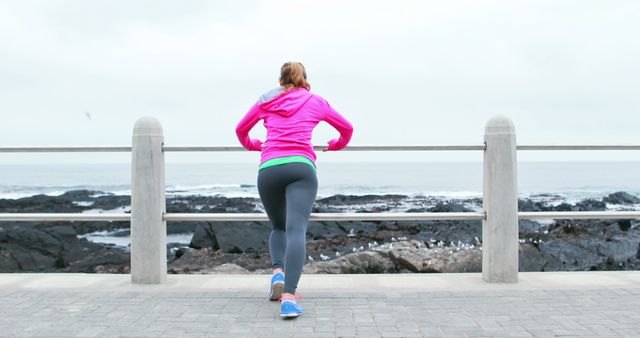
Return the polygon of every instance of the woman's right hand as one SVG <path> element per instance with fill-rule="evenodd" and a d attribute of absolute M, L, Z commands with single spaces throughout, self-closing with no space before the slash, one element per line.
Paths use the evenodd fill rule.
<path fill-rule="evenodd" d="M 322 149 L 323 152 L 329 151 L 334 149 L 329 149 L 339 140 L 336 138 L 331 140 L 330 140 L 327 142 L 328 144 L 329 145 Z"/>

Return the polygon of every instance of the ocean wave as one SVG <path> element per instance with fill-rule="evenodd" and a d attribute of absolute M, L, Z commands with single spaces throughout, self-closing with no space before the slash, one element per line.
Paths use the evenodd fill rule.
<path fill-rule="evenodd" d="M 393 194 L 406 196 L 411 199 L 432 198 L 447 200 L 461 200 L 483 198 L 482 191 L 466 190 L 411 190 L 404 187 L 395 187 L 390 185 L 372 186 L 352 185 L 348 186 L 343 185 L 339 186 L 320 186 L 316 198 L 321 199 L 338 195 L 362 196 L 369 195 L 378 196 Z M 62 195 L 73 190 L 84 190 L 97 191 L 89 197 L 93 198 L 110 195 L 121 195 L 130 196 L 131 191 L 129 186 L 119 185 L 87 185 L 35 187 L 31 186 L 21 187 L 15 186 L 0 186 L 0 199 L 19 199 L 42 194 L 53 197 Z M 237 198 L 260 198 L 257 188 L 254 184 L 239 183 L 228 184 L 168 185 L 165 191 L 166 198 L 194 196 Z M 600 199 L 618 191 L 614 189 L 593 189 L 593 187 L 581 187 L 577 189 L 541 192 L 537 191 L 531 192 L 519 192 L 518 197 L 522 199 L 529 199 L 536 202 L 542 202 L 549 205 L 558 205 L 564 203 L 574 204 L 587 199 Z M 638 196 L 640 191 L 625 190 L 625 192 Z M 610 204 L 611 210 L 618 207 L 614 204 Z"/>
<path fill-rule="evenodd" d="M 62 185 L 40 186 L 27 186 L 5 185 L 0 185 L 0 199 L 17 199 L 35 196 L 37 195 L 56 196 L 62 195 L 70 191 L 79 190 L 99 191 L 100 193 L 90 196 L 95 197 L 112 194 L 117 195 L 130 195 L 131 193 L 130 186 L 126 185 Z"/>
<path fill-rule="evenodd" d="M 167 192 L 174 191 L 178 192 L 187 191 L 205 190 L 218 189 L 229 189 L 238 188 L 243 189 L 254 188 L 257 186 L 254 184 L 237 183 L 235 184 L 210 184 L 188 185 L 181 184 L 175 185 L 168 185 L 166 189 Z"/>

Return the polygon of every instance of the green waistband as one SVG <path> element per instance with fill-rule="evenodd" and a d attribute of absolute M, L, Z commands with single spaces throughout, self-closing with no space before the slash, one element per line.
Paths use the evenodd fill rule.
<path fill-rule="evenodd" d="M 289 156 L 283 157 L 273 158 L 264 162 L 259 166 L 259 170 L 268 167 L 287 163 L 296 162 L 303 162 L 309 164 L 315 171 L 316 169 L 314 164 L 311 160 L 304 156 L 295 155 L 293 156 Z"/>

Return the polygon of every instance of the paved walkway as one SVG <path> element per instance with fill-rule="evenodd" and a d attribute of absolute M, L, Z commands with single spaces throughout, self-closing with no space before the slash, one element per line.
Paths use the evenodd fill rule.
<path fill-rule="evenodd" d="M 479 273 L 435 274 L 302 275 L 298 290 L 304 294 L 300 303 L 306 312 L 296 319 L 280 319 L 278 302 L 269 302 L 266 298 L 270 275 L 168 275 L 168 283 L 160 285 L 132 285 L 129 275 L 105 274 L 0 274 L 0 337 L 32 336 L 63 337 L 429 337 L 482 337 L 517 336 L 528 337 L 583 336 L 640 337 L 640 271 L 620 271 L 616 272 L 562 272 L 520 273 L 518 284 L 491 284 L 483 282 Z"/>

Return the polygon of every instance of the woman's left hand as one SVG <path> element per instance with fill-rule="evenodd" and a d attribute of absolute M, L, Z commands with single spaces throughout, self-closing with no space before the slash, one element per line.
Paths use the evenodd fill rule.
<path fill-rule="evenodd" d="M 261 151 L 262 149 L 262 141 L 261 141 L 258 139 L 251 139 L 251 150 L 256 151 Z"/>

